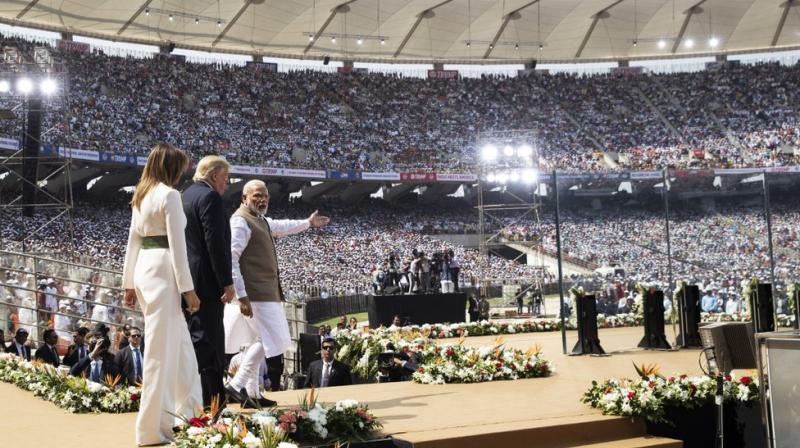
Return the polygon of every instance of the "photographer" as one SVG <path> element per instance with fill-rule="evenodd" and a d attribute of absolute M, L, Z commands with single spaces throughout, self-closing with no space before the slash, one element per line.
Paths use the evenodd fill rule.
<path fill-rule="evenodd" d="M 118 375 L 120 372 L 119 368 L 115 361 L 114 357 L 109 351 L 111 342 L 108 336 L 109 328 L 100 322 L 90 334 L 89 347 L 89 354 L 78 360 L 71 368 L 70 374 L 74 376 L 83 376 L 94 382 L 100 383 L 107 375 L 114 376 Z"/>
<path fill-rule="evenodd" d="M 378 355 L 379 373 L 379 383 L 409 381 L 414 372 L 417 370 L 417 365 L 419 361 L 419 355 L 415 352 L 397 352 L 393 344 L 389 343 L 387 346 L 387 351 Z"/>
<path fill-rule="evenodd" d="M 447 253 L 448 255 L 449 280 L 453 282 L 453 292 L 458 293 L 460 292 L 459 287 L 459 282 L 460 264 L 459 260 L 452 249 L 448 249 Z"/>

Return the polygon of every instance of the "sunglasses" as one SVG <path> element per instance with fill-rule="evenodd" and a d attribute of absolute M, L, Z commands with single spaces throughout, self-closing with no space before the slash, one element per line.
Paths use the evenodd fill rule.
<path fill-rule="evenodd" d="M 321 346 L 322 350 L 333 350 L 336 348 L 333 346 Z"/>
<path fill-rule="evenodd" d="M 139 334 L 132 334 L 128 337 L 133 338 L 139 338 L 142 336 Z"/>

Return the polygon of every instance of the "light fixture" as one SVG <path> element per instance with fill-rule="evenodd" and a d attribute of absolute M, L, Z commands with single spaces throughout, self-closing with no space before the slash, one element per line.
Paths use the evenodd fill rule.
<path fill-rule="evenodd" d="M 170 22 L 171 21 L 174 21 L 174 18 L 172 14 L 170 14 L 168 18 Z"/>
<path fill-rule="evenodd" d="M 531 184 L 537 181 L 537 172 L 532 169 L 528 169 L 523 171 L 522 176 L 522 180 L 527 184 Z"/>
<path fill-rule="evenodd" d="M 489 49 L 493 49 L 494 47 L 494 45 L 493 44 L 489 44 Z"/>
<path fill-rule="evenodd" d="M 308 39 L 311 43 L 314 39 L 314 38 L 313 34 L 309 34 Z"/>
<path fill-rule="evenodd" d="M 6 93 L 10 91 L 10 83 L 6 80 L 0 80 L 0 93 Z"/>
<path fill-rule="evenodd" d="M 507 183 L 508 179 L 508 174 L 506 173 L 501 173 L 496 176 L 498 182 L 502 184 L 503 184 Z"/>
<path fill-rule="evenodd" d="M 515 171 L 510 174 L 509 178 L 512 183 L 515 183 L 519 181 L 520 177 L 519 173 Z"/>
<path fill-rule="evenodd" d="M 150 15 L 150 12 L 149 8 L 147 9 L 145 9 L 145 15 L 148 16 Z"/>
<path fill-rule="evenodd" d="M 664 49 L 666 46 L 666 41 L 662 39 L 658 41 L 657 45 L 659 49 Z"/>
<path fill-rule="evenodd" d="M 489 161 L 494 160 L 497 156 L 497 148 L 493 145 L 489 144 L 485 146 L 484 146 L 481 151 L 483 159 Z"/>
<path fill-rule="evenodd" d="M 16 88 L 18 91 L 24 94 L 28 94 L 32 92 L 33 88 L 33 82 L 28 78 L 22 78 L 17 81 Z"/>
<path fill-rule="evenodd" d="M 543 45 L 541 44 L 539 44 L 538 49 L 540 52 L 543 51 Z"/>
<path fill-rule="evenodd" d="M 222 24 L 221 20 L 218 20 L 217 22 L 217 26 L 218 28 L 222 26 Z"/>
<path fill-rule="evenodd" d="M 489 173 L 486 178 L 486 180 L 490 183 L 494 183 L 496 179 L 495 174 L 493 173 Z"/>
<path fill-rule="evenodd" d="M 196 18 L 195 20 L 195 24 L 199 24 L 200 22 L 199 18 Z"/>
<path fill-rule="evenodd" d="M 383 38 L 381 38 L 381 42 L 380 40 L 381 45 L 385 45 L 385 39 Z"/>
<path fill-rule="evenodd" d="M 362 45 L 363 43 L 363 39 L 359 38 L 358 40 L 357 38 L 357 45 Z"/>
<path fill-rule="evenodd" d="M 510 157 L 514 155 L 514 149 L 512 146 L 508 145 L 507 145 L 503 147 L 503 152 L 506 157 Z"/>
<path fill-rule="evenodd" d="M 519 156 L 525 158 L 529 158 L 533 155 L 533 150 L 531 146 L 526 144 L 521 146 L 520 146 L 517 151 Z"/>
<path fill-rule="evenodd" d="M 466 47 L 469 48 L 471 47 L 471 44 L 468 40 L 466 43 Z"/>
<path fill-rule="evenodd" d="M 638 41 L 637 40 L 633 40 L 633 46 L 636 47 L 637 47 L 638 43 Z"/>
<path fill-rule="evenodd" d="M 334 36 L 332 37 L 331 38 L 331 43 L 334 43 L 335 45 L 336 41 L 336 37 Z"/>
<path fill-rule="evenodd" d="M 719 39 L 715 37 L 712 37 L 709 39 L 709 43 L 710 47 L 715 48 L 719 45 Z"/>
<path fill-rule="evenodd" d="M 517 50 L 519 50 L 519 44 L 515 44 L 515 45 L 514 49 Z"/>
<path fill-rule="evenodd" d="M 694 44 L 694 43 L 693 39 L 689 38 L 691 39 L 687 39 L 684 44 L 686 48 L 693 48 Z"/>
<path fill-rule="evenodd" d="M 50 95 L 56 92 L 57 86 L 56 81 L 51 78 L 46 78 L 41 82 L 40 87 L 41 92 L 46 95 Z"/>

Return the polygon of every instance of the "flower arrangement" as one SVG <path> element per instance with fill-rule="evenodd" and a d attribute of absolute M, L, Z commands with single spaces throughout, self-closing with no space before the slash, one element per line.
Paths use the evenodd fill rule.
<path fill-rule="evenodd" d="M 665 422 L 665 408 L 670 407 L 689 410 L 694 409 L 713 402 L 716 389 L 716 379 L 707 376 L 691 377 L 685 375 L 664 377 L 651 369 L 636 367 L 640 375 L 638 379 L 609 379 L 602 382 L 593 381 L 588 391 L 583 394 L 582 401 L 594 408 L 600 409 L 604 415 L 611 415 L 629 417 L 641 417 L 652 422 Z M 751 377 L 743 376 L 737 379 L 728 375 L 723 378 L 723 399 L 728 402 L 735 401 L 755 401 L 759 399 L 758 383 Z"/>
<path fill-rule="evenodd" d="M 64 369 L 57 369 L 51 365 L 26 361 L 12 354 L 1 353 L 0 358 L 0 381 L 14 384 L 19 388 L 33 392 L 37 396 L 73 413 L 121 413 L 138 411 L 141 391 L 138 387 L 123 387 L 119 385 L 120 377 L 108 377 L 101 383 L 95 383 L 84 378 L 71 376 Z"/>
<path fill-rule="evenodd" d="M 426 347 L 420 354 L 422 361 L 418 369 L 411 377 L 414 382 L 424 384 L 468 383 L 504 380 L 513 380 L 549 376 L 553 371 L 552 366 L 549 362 L 541 357 L 541 348 L 537 346 L 532 347 L 526 352 L 519 350 L 505 348 L 501 337 L 495 341 L 494 347 L 468 348 L 461 343 L 452 345 Z"/>
<path fill-rule="evenodd" d="M 757 277 L 753 277 L 749 280 L 742 280 L 742 287 L 741 296 L 742 300 L 749 301 L 753 292 L 757 289 L 759 283 L 759 279 Z"/>
<path fill-rule="evenodd" d="M 334 404 L 322 404 L 317 401 L 313 388 L 309 394 L 301 396 L 298 406 L 287 408 L 273 408 L 269 410 L 260 410 L 251 415 L 235 413 L 226 408 L 215 421 L 213 413 L 203 414 L 198 417 L 184 418 L 184 424 L 176 433 L 174 445 L 181 448 L 213 448 L 217 447 L 272 448 L 297 448 L 298 444 L 318 444 L 341 443 L 370 440 L 382 426 L 366 405 L 353 400 L 342 400 Z"/>
<path fill-rule="evenodd" d="M 790 314 L 794 315 L 796 313 L 797 305 L 795 298 L 796 296 L 796 292 L 800 291 L 800 283 L 796 282 L 792 282 L 788 284 L 787 288 L 788 302 L 789 306 Z"/>

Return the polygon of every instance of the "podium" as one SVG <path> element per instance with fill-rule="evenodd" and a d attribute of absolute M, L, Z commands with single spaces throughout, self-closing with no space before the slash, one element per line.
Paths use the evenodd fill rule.
<path fill-rule="evenodd" d="M 576 305 L 576 309 L 578 333 L 578 341 L 573 348 L 571 354 L 573 355 L 596 354 L 600 355 L 606 353 L 600 345 L 597 322 L 597 311 L 595 294 L 578 296 L 575 301 Z"/>
<path fill-rule="evenodd" d="M 644 335 L 637 347 L 649 349 L 672 349 L 666 338 L 664 328 L 665 324 L 664 317 L 664 295 L 663 291 L 657 290 L 645 292 L 643 297 L 644 321 Z"/>

